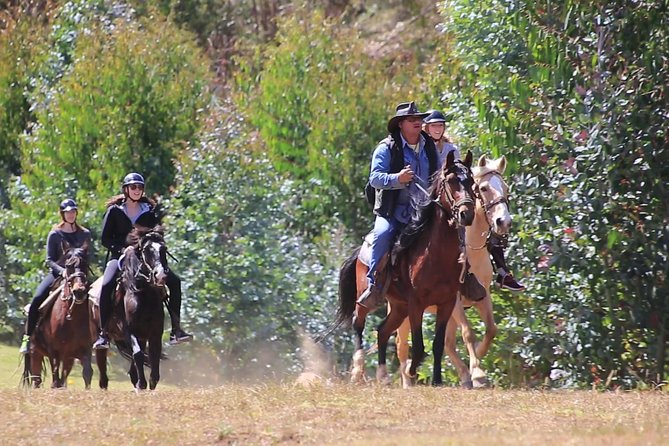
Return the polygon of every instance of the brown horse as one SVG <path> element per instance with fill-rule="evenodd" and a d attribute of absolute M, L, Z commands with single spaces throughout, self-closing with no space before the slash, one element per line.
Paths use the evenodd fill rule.
<path fill-rule="evenodd" d="M 49 359 L 52 373 L 52 388 L 65 387 L 75 359 L 79 359 L 83 366 L 83 376 L 86 389 L 90 388 L 93 371 L 91 365 L 91 344 L 93 340 L 89 328 L 89 306 L 87 297 L 88 279 L 87 244 L 80 248 L 72 248 L 64 243 L 63 250 L 64 254 L 58 263 L 65 267 L 64 276 L 55 281 L 50 297 L 44 303 L 53 301 L 53 305 L 43 314 L 33 335 L 30 352 L 26 354 L 23 378 L 25 383 L 31 379 L 34 387 L 40 387 L 42 383 L 42 363 L 45 356 Z"/>
<path fill-rule="evenodd" d="M 114 308 L 112 317 L 107 328 L 110 336 L 123 356 L 130 361 L 129 377 L 136 390 L 143 390 L 147 388 L 147 383 L 144 368 L 147 359 L 151 370 L 148 387 L 154 390 L 160 378 L 160 360 L 162 356 L 162 335 L 164 327 L 164 318 L 163 303 L 166 296 L 165 283 L 168 271 L 166 255 L 166 248 L 161 227 L 150 228 L 136 227 L 128 236 L 129 245 L 124 252 L 119 286 L 114 295 Z M 108 384 L 107 369 L 107 350 L 96 350 L 96 359 L 100 374 L 100 386 L 106 388 Z M 99 306 L 93 309 L 92 317 L 97 327 L 99 323 Z"/>
<path fill-rule="evenodd" d="M 415 377 L 417 368 L 425 356 L 422 332 L 422 319 L 425 308 L 432 305 L 437 306 L 437 326 L 434 343 L 433 385 L 441 384 L 441 361 L 443 353 L 446 325 L 455 304 L 463 266 L 459 261 L 461 244 L 459 228 L 472 224 L 474 215 L 473 182 L 471 174 L 472 155 L 469 151 L 464 162 L 456 161 L 451 152 L 435 178 L 428 192 L 430 200 L 415 210 L 412 220 L 402 233 L 394 249 L 395 263 L 382 282 L 387 288 L 386 296 L 391 309 L 378 328 L 378 359 L 377 380 L 383 383 L 391 382 L 386 369 L 386 350 L 389 337 L 400 325 L 405 318 L 409 315 L 413 334 L 411 376 Z M 352 320 L 355 331 L 355 351 L 351 381 L 360 382 L 364 375 L 364 352 L 362 348 L 362 336 L 368 309 L 356 304 L 357 297 L 367 288 L 366 274 L 368 267 L 358 259 L 358 249 L 344 263 L 340 271 L 339 304 L 336 326 Z"/>
<path fill-rule="evenodd" d="M 508 188 L 502 176 L 506 166 L 506 158 L 502 157 L 495 160 L 489 160 L 483 155 L 478 162 L 478 166 L 472 169 L 478 197 L 474 221 L 466 230 L 466 253 L 472 271 L 486 290 L 486 296 L 480 301 L 470 301 L 460 293 L 446 330 L 445 351 L 455 366 L 462 388 L 483 387 L 488 383 L 485 372 L 481 367 L 480 360 L 488 351 L 497 331 L 490 292 L 490 286 L 493 276 L 493 270 L 487 246 L 488 239 L 492 233 L 502 238 L 508 235 L 512 221 L 508 206 Z M 407 389 L 411 384 L 407 371 L 409 348 L 408 342 L 410 326 L 407 318 L 398 329 L 396 336 L 397 350 L 403 387 Z M 474 331 L 465 313 L 465 308 L 475 307 L 486 328 L 482 343 L 478 342 Z M 469 367 L 463 362 L 456 350 L 456 334 L 458 327 L 462 330 L 462 337 L 469 355 Z M 436 312 L 436 307 L 428 307 L 427 312 Z"/>

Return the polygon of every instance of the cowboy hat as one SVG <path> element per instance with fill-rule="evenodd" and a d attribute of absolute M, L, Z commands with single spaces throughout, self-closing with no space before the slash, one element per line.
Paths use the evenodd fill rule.
<path fill-rule="evenodd" d="M 419 112 L 415 104 L 412 100 L 411 102 L 400 103 L 396 108 L 396 114 L 389 120 L 387 128 L 390 134 L 396 132 L 399 128 L 399 122 L 403 119 L 409 117 L 416 116 L 422 118 L 424 118 L 430 114 L 428 113 Z"/>

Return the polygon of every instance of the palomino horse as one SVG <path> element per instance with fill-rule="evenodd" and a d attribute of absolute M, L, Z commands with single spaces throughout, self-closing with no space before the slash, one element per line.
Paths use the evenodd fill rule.
<path fill-rule="evenodd" d="M 147 384 L 144 368 L 146 357 L 151 370 L 148 386 L 151 390 L 155 389 L 160 377 L 160 361 L 162 354 L 162 335 L 164 327 L 164 319 L 163 302 L 166 296 L 165 282 L 168 270 L 165 244 L 161 226 L 153 228 L 136 227 L 128 236 L 129 247 L 125 250 L 122 262 L 120 284 L 115 294 L 113 315 L 108 326 L 108 333 L 115 342 L 122 355 L 130 360 L 129 376 L 136 390 L 146 390 Z M 96 358 L 100 374 L 101 387 L 106 388 L 108 383 L 106 358 L 107 350 L 96 350 Z M 99 316 L 95 311 L 92 318 L 99 324 Z"/>
<path fill-rule="evenodd" d="M 506 158 L 502 157 L 495 160 L 489 160 L 483 155 L 478 162 L 478 166 L 472 169 L 478 197 L 474 221 L 466 230 L 466 254 L 471 266 L 469 271 L 473 272 L 486 291 L 486 295 L 482 300 L 475 302 L 469 300 L 460 293 L 446 330 L 445 350 L 456 369 L 462 386 L 466 388 L 483 387 L 487 384 L 486 375 L 480 365 L 480 360 L 487 352 L 497 332 L 490 293 L 490 286 L 493 276 L 493 270 L 487 246 L 491 234 L 501 237 L 508 236 L 512 221 L 508 206 L 508 188 L 502 176 L 506 166 Z M 396 333 L 397 352 L 400 363 L 400 370 L 403 388 L 408 388 L 411 384 L 407 370 L 409 347 L 408 341 L 410 325 L 406 318 Z M 465 314 L 465 308 L 475 307 L 485 325 L 486 329 L 482 342 L 478 343 L 476 336 Z M 470 363 L 468 368 L 456 352 L 456 330 L 461 327 L 462 336 L 470 358 Z M 437 308 L 431 307 L 426 311 L 434 313 Z"/>
<path fill-rule="evenodd" d="M 460 247 L 459 227 L 471 224 L 474 216 L 474 207 L 471 171 L 472 155 L 469 151 L 464 163 L 454 159 L 453 153 L 449 154 L 443 167 L 437 174 L 428 192 L 430 200 L 415 209 L 412 220 L 401 235 L 394 252 L 395 260 L 394 265 L 384 279 L 387 289 L 386 295 L 391 309 L 378 328 L 378 358 L 377 381 L 384 383 L 390 383 L 386 368 L 386 348 L 389 337 L 408 315 L 410 319 L 413 337 L 411 375 L 415 376 L 416 369 L 425 356 L 422 334 L 422 320 L 425 307 L 437 305 L 437 328 L 434 343 L 434 385 L 441 384 L 441 359 L 443 354 L 446 325 L 455 304 L 463 265 L 459 263 Z M 364 377 L 364 352 L 362 348 L 362 338 L 366 315 L 369 310 L 356 304 L 357 297 L 367 288 L 367 266 L 358 259 L 357 250 L 344 263 L 340 271 L 339 296 L 339 306 L 336 325 L 352 321 L 356 333 L 355 342 L 354 364 L 351 380 L 359 383 Z"/>
<path fill-rule="evenodd" d="M 91 344 L 93 340 L 89 330 L 89 312 L 87 294 L 88 282 L 87 278 L 88 264 L 87 256 L 88 244 L 78 248 L 72 248 L 64 242 L 63 249 L 63 257 L 57 262 L 65 268 L 64 276 L 56 280 L 51 294 L 47 301 L 54 299 L 53 305 L 42 316 L 33 336 L 29 353 L 25 355 L 23 379 L 27 383 L 32 377 L 32 385 L 37 388 L 42 384 L 42 364 L 44 356 L 49 359 L 52 373 L 52 388 L 65 387 L 75 359 L 79 359 L 83 366 L 83 376 L 86 389 L 90 388 L 93 371 L 91 365 Z"/>

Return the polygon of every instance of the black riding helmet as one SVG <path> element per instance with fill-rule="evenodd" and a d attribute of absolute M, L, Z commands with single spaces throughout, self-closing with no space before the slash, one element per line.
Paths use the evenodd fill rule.
<path fill-rule="evenodd" d="M 64 200 L 60 203 L 60 212 L 65 212 L 78 209 L 76 202 L 72 199 L 69 198 Z"/>
<path fill-rule="evenodd" d="M 133 172 L 126 175 L 123 180 L 122 186 L 123 188 L 132 184 L 139 184 L 143 186 L 145 185 L 144 177 L 140 174 L 135 172 Z"/>
<path fill-rule="evenodd" d="M 64 199 L 60 204 L 59 206 L 60 214 L 62 220 L 65 221 L 64 213 L 68 211 L 77 210 L 78 210 L 78 208 L 76 203 L 73 199 L 67 198 L 69 199 Z"/>

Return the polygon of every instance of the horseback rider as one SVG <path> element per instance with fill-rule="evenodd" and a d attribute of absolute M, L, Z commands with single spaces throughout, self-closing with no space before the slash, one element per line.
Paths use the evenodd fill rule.
<path fill-rule="evenodd" d="M 367 288 L 356 301 L 359 305 L 371 309 L 380 304 L 383 298 L 382 285 L 376 283 L 377 268 L 386 253 L 388 253 L 395 237 L 408 222 L 412 214 L 411 200 L 416 197 L 424 198 L 424 190 L 429 187 L 432 176 L 438 167 L 438 158 L 433 140 L 421 128 L 423 119 L 429 114 L 420 112 L 413 101 L 397 104 L 395 115 L 389 121 L 387 127 L 389 135 L 377 145 L 372 157 L 369 183 L 376 190 L 374 207 L 375 221 L 371 246 L 371 258 L 367 276 L 368 282 Z"/>
<path fill-rule="evenodd" d="M 445 123 L 450 121 L 451 116 L 445 116 L 441 111 L 433 110 L 424 120 L 423 128 L 426 133 L 430 135 L 434 142 L 440 160 L 439 165 L 442 165 L 449 152 L 454 151 L 456 159 L 460 159 L 460 154 L 457 147 L 452 143 L 451 138 L 446 135 L 445 130 Z M 504 249 L 506 245 L 506 238 L 502 238 L 491 233 L 487 246 L 498 274 L 495 282 L 503 289 L 515 292 L 519 292 L 525 290 L 525 286 L 518 282 L 513 276 L 506 262 L 505 258 Z"/>
<path fill-rule="evenodd" d="M 119 262 L 126 247 L 126 238 L 135 225 L 151 228 L 159 224 L 159 219 L 155 212 L 155 203 L 144 195 L 145 182 L 142 175 L 133 172 L 126 175 L 123 180 L 122 187 L 122 194 L 112 197 L 107 203 L 107 210 L 104 217 L 101 238 L 102 245 L 108 249 L 112 259 L 106 264 L 100 295 L 100 333 L 92 348 L 96 349 L 109 349 L 109 341 L 106 329 L 113 309 L 113 303 L 112 296 L 117 284 L 120 268 Z M 182 329 L 180 325 L 181 295 L 181 279 L 170 269 L 167 275 L 166 284 L 169 290 L 169 310 L 172 327 L 169 341 L 172 345 L 193 340 L 193 336 Z"/>
<path fill-rule="evenodd" d="M 74 248 L 79 248 L 90 245 L 91 239 L 90 231 L 77 223 L 78 206 L 73 199 L 68 198 L 61 202 L 59 208 L 61 221 L 52 228 L 47 237 L 46 248 L 46 261 L 49 271 L 37 288 L 29 308 L 27 323 L 20 348 L 20 353 L 24 354 L 29 352 L 30 339 L 34 332 L 39 318 L 39 308 L 46 299 L 52 286 L 59 276 L 63 275 L 65 268 L 57 263 L 64 254 L 63 250 L 65 245 Z"/>

